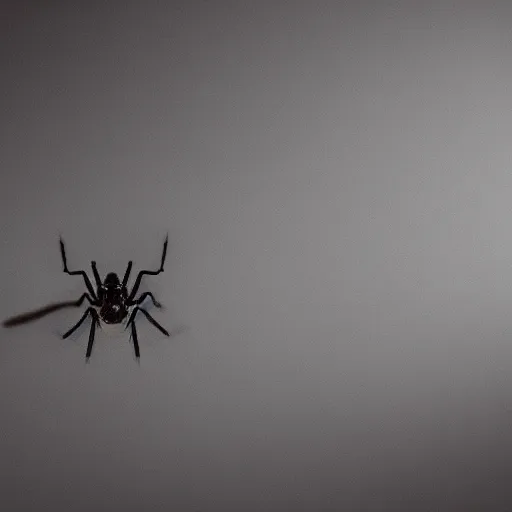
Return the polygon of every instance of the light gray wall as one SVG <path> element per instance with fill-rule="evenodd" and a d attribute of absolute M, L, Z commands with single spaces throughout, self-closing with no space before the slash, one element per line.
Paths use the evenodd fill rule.
<path fill-rule="evenodd" d="M 93 258 L 101 270 L 123 272 L 129 258 L 138 268 L 157 268 L 165 233 L 170 239 L 166 273 L 143 282 L 167 307 L 151 313 L 170 330 L 186 328 L 168 340 L 140 318 L 141 365 L 135 363 L 128 333 L 98 333 L 90 364 L 84 364 L 88 327 L 68 341 L 59 338 L 82 314 L 77 310 L 62 311 L 32 324 L 0 332 L 0 506 L 3 510 L 246 511 L 399 511 L 510 510 L 512 363 L 512 244 L 511 101 L 512 65 L 511 12 L 484 2 L 392 2 L 185 1 L 121 4 L 13 3 L 2 22 L 1 171 L 2 313 L 5 317 L 49 302 L 77 298 L 84 289 L 81 279 L 63 274 L 58 248 L 59 232 L 66 240 L 70 268 L 87 268 Z"/>

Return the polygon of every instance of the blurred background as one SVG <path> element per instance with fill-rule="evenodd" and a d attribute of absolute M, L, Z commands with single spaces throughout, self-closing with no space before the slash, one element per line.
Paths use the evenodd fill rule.
<path fill-rule="evenodd" d="M 58 300 L 76 299 L 85 289 L 82 279 L 63 274 L 57 237 L 65 238 L 70 269 L 89 269 L 94 258 L 101 273 L 123 272 L 130 258 L 135 270 L 158 268 L 163 239 L 170 234 L 165 273 L 144 279 L 141 291 L 151 290 L 166 308 L 150 312 L 175 335 L 166 339 L 142 317 L 137 321 L 142 360 L 137 365 L 127 331 L 98 332 L 90 364 L 84 364 L 89 323 L 69 340 L 59 337 L 80 318 L 82 309 L 61 311 L 36 322 L 0 332 L 0 506 L 3 510 L 246 511 L 512 511 L 512 375 L 512 193 L 511 152 L 512 12 L 505 2 L 473 1 L 388 2 L 384 1 L 190 1 L 172 2 L 7 2 L 1 18 L 1 166 L 0 209 L 2 290 L 0 307 L 4 318 Z"/>

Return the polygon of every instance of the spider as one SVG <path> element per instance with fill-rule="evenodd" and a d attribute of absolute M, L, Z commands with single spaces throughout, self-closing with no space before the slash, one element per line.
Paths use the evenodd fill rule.
<path fill-rule="evenodd" d="M 136 315 L 139 311 L 147 318 L 152 325 L 161 331 L 164 335 L 169 336 L 169 332 L 156 321 L 141 305 L 145 299 L 149 297 L 155 307 L 160 308 L 161 304 L 157 301 L 151 292 L 144 292 L 135 300 L 143 275 L 157 275 L 164 271 L 164 263 L 166 256 L 168 240 L 166 235 L 163 247 L 160 267 L 157 271 L 145 270 L 140 270 L 131 291 L 128 295 L 127 284 L 132 267 L 132 261 L 129 261 L 122 282 L 116 274 L 112 272 L 107 274 L 102 283 L 94 260 L 90 262 L 96 285 L 96 292 L 84 270 L 71 271 L 68 269 L 65 248 L 62 238 L 59 239 L 64 272 L 70 275 L 82 275 L 88 291 L 75 301 L 68 301 L 50 304 L 37 310 L 11 317 L 3 322 L 4 327 L 11 327 L 35 320 L 55 311 L 69 307 L 80 307 L 86 299 L 91 304 L 76 324 L 71 327 L 61 338 L 66 339 L 81 326 L 88 316 L 92 316 L 86 355 L 86 362 L 90 358 L 93 346 L 96 327 L 101 327 L 100 321 L 109 324 L 121 324 L 128 318 L 125 329 L 131 326 L 131 334 L 136 359 L 140 359 L 140 353 L 135 322 Z"/>

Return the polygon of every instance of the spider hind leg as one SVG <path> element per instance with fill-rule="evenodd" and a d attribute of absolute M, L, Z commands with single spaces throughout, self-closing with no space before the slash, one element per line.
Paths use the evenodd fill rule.
<path fill-rule="evenodd" d="M 100 327 L 100 321 L 99 316 L 97 312 L 93 307 L 89 307 L 75 325 L 74 325 L 62 336 L 64 340 L 67 338 L 80 327 L 89 315 L 91 316 L 91 323 L 88 343 L 86 355 L 86 361 L 88 361 L 91 355 L 94 342 L 96 326 Z"/>

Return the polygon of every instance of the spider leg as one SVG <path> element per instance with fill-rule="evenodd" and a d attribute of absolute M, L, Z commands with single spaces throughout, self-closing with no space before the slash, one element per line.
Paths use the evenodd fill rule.
<path fill-rule="evenodd" d="M 142 308 L 138 306 L 136 306 L 133 310 L 127 325 L 131 323 L 133 324 L 134 323 L 136 314 L 140 311 L 142 313 L 143 313 L 153 326 L 160 330 L 164 335 L 169 336 L 169 332 L 154 319 L 147 311 Z"/>
<path fill-rule="evenodd" d="M 81 275 L 83 278 L 87 288 L 91 296 L 96 300 L 97 300 L 96 294 L 94 289 L 87 275 L 84 270 L 70 271 L 67 267 L 67 261 L 64 244 L 62 238 L 60 238 L 60 249 L 64 267 L 63 271 L 69 275 Z"/>
<path fill-rule="evenodd" d="M 96 263 L 95 261 L 91 261 L 91 266 L 95 280 L 97 288 L 99 288 L 102 284 L 101 279 L 97 270 Z"/>
<path fill-rule="evenodd" d="M 136 358 L 139 359 L 140 357 L 140 353 L 137 335 L 135 323 L 136 322 L 132 321 L 131 326 L 131 331 L 133 342 L 134 350 Z"/>
<path fill-rule="evenodd" d="M 146 297 L 150 297 L 155 307 L 160 308 L 163 306 L 157 301 L 152 293 L 148 291 L 149 292 L 144 292 L 138 299 L 131 304 L 127 304 L 130 306 L 134 304 L 135 304 L 139 305 L 143 303 L 146 298 Z"/>
<path fill-rule="evenodd" d="M 65 339 L 67 338 L 80 327 L 90 313 L 93 318 L 94 321 L 97 317 L 97 313 L 96 311 L 93 307 L 89 307 L 75 325 L 70 328 L 65 334 L 63 334 L 62 338 Z"/>
<path fill-rule="evenodd" d="M 133 310 L 127 323 L 126 327 L 131 326 L 131 331 L 134 344 L 134 348 L 137 359 L 140 355 L 138 341 L 135 325 L 135 317 L 138 311 L 142 312 L 151 323 L 165 335 L 169 336 L 168 331 L 163 327 L 146 311 L 138 306 L 135 306 Z"/>
<path fill-rule="evenodd" d="M 164 271 L 164 264 L 166 256 L 167 250 L 168 240 L 168 236 L 166 236 L 164 243 L 162 255 L 161 260 L 161 264 L 159 269 L 155 271 L 146 270 L 142 270 L 139 272 L 134 285 L 130 294 L 128 298 L 128 303 L 133 303 L 133 300 L 140 286 L 141 280 L 144 275 L 157 275 Z"/>
<path fill-rule="evenodd" d="M 93 300 L 87 293 L 84 293 L 73 305 L 77 307 L 82 305 L 83 301 L 86 299 L 88 300 L 91 305 L 93 305 L 98 306 L 97 301 Z"/>
<path fill-rule="evenodd" d="M 132 261 L 129 261 L 122 283 L 123 286 L 127 286 L 126 285 L 128 281 L 132 266 Z"/>
<path fill-rule="evenodd" d="M 92 317 L 92 321 L 91 323 L 88 344 L 86 354 L 86 361 L 87 363 L 91 355 L 92 349 L 94 342 L 94 340 L 96 325 L 100 326 L 100 320 L 97 311 L 90 307 L 90 312 Z"/>

